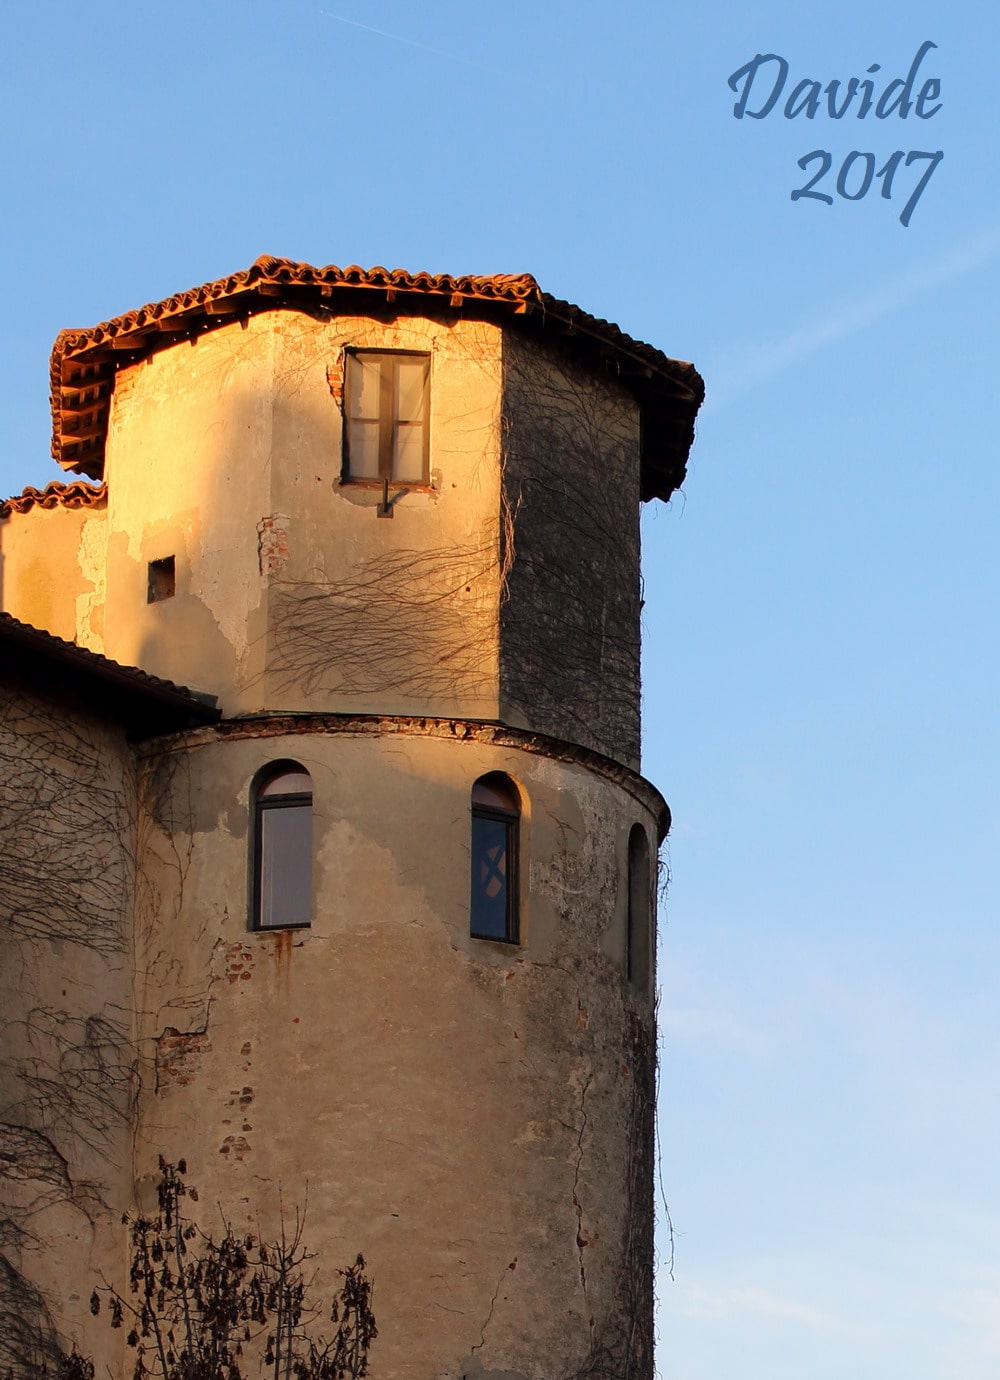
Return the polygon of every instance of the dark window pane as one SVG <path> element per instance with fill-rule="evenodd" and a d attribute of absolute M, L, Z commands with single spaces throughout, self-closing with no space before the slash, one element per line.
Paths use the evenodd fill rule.
<path fill-rule="evenodd" d="M 309 802 L 260 808 L 260 906 L 259 923 L 262 928 L 281 926 L 308 925 L 311 920 L 312 881 L 311 872 L 312 850 L 312 810 Z"/>
<path fill-rule="evenodd" d="M 643 828 L 636 824 L 630 833 L 628 859 L 628 902 L 626 963 L 628 976 L 635 985 L 644 991 L 648 989 L 651 971 L 652 905 L 650 854 L 647 836 Z"/>
<path fill-rule="evenodd" d="M 477 937 L 505 940 L 512 937 L 509 932 L 508 879 L 509 844 L 511 825 L 505 821 L 478 815 L 472 815 L 472 877 L 471 932 Z"/>
<path fill-rule="evenodd" d="M 168 557 L 148 562 L 147 603 L 158 602 L 173 597 L 175 593 L 175 556 Z"/>

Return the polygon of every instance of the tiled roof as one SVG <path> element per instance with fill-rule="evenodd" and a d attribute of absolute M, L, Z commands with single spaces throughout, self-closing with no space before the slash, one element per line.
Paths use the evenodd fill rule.
<path fill-rule="evenodd" d="M 118 662 L 21 621 L 6 613 L 0 613 L 0 669 L 44 688 L 56 695 L 81 700 L 90 711 L 122 723 L 131 736 L 140 737 L 218 722 L 221 714 L 213 698 Z"/>
<path fill-rule="evenodd" d="M 599 366 L 608 367 L 634 392 L 644 409 L 643 497 L 667 497 L 682 482 L 696 414 L 705 390 L 696 369 L 628 336 L 618 328 L 542 291 L 532 275 L 451 276 L 399 270 L 323 267 L 261 255 L 250 268 L 127 313 L 85 330 L 65 330 L 57 338 L 51 355 L 52 455 L 64 469 L 101 479 L 109 409 L 117 369 L 162 348 L 256 313 L 277 308 L 361 312 L 372 306 L 403 313 L 458 312 L 478 318 L 499 319 L 564 346 Z"/>
<path fill-rule="evenodd" d="M 8 517 L 13 513 L 25 513 L 35 506 L 45 509 L 60 507 L 72 508 L 101 507 L 107 503 L 107 487 L 103 483 L 96 485 L 80 481 L 69 483 L 52 481 L 41 490 L 31 486 L 26 487 L 20 494 L 0 501 L 0 518 Z"/>

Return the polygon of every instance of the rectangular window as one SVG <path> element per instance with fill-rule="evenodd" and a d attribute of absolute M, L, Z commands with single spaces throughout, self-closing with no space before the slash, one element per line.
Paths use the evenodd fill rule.
<path fill-rule="evenodd" d="M 637 823 L 631 830 L 628 843 L 628 885 L 626 951 L 626 970 L 629 980 L 644 993 L 648 991 L 652 965 L 653 909 L 649 842 L 644 828 Z"/>
<path fill-rule="evenodd" d="M 159 602 L 174 596 L 176 584 L 175 567 L 175 557 L 171 555 L 162 559 L 150 561 L 147 568 L 147 603 Z"/>
<path fill-rule="evenodd" d="M 260 866 L 259 927 L 266 928 L 309 925 L 311 917 L 311 866 L 312 846 L 311 803 L 264 802 L 259 814 Z"/>
<path fill-rule="evenodd" d="M 351 351 L 346 357 L 344 478 L 352 481 L 387 482 L 394 485 L 426 485 L 429 481 L 429 395 L 430 355 L 402 352 Z"/>
<path fill-rule="evenodd" d="M 516 944 L 519 940 L 518 891 L 518 844 L 520 813 L 520 799 L 513 782 L 503 774 L 494 772 L 479 778 L 473 785 L 471 799 L 471 901 L 470 932 L 472 937 Z"/>
<path fill-rule="evenodd" d="M 252 812 L 252 856 L 253 862 L 251 928 L 262 929 L 309 926 L 312 914 L 312 783 L 310 775 L 300 764 L 288 760 L 269 763 L 256 777 L 251 790 Z"/>
<path fill-rule="evenodd" d="M 472 819 L 472 884 L 471 933 L 474 937 L 505 941 L 514 939 L 512 932 L 510 873 L 512 823 L 507 820 L 476 813 Z"/>

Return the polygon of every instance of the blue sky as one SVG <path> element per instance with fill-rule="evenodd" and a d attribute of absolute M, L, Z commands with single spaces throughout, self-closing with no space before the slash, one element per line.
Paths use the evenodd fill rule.
<path fill-rule="evenodd" d="M 700 367 L 709 390 L 684 494 L 645 514 L 645 767 L 675 811 L 662 933 L 662 1181 L 677 1233 L 674 1281 L 660 1273 L 658 1370 L 668 1380 L 987 1380 L 1000 1368 L 1000 1188 L 997 1177 L 1000 966 L 995 866 L 1000 825 L 995 546 L 1000 198 L 996 192 L 998 9 L 982 0 L 896 3 L 625 4 L 347 0 L 143 5 L 24 0 L 8 6 L 0 68 L 4 92 L 0 486 L 8 494 L 57 476 L 48 458 L 47 357 L 54 336 L 247 265 L 259 254 L 458 272 L 533 272 L 545 288 Z M 942 110 L 931 119 L 735 119 L 727 77 L 760 52 L 785 56 L 789 81 L 902 77 L 923 41 L 935 42 L 919 76 L 940 78 Z M 893 151 L 945 152 L 905 229 L 901 193 L 847 200 L 834 191 L 846 155 L 871 151 L 878 169 Z M 831 151 L 833 206 L 789 196 L 806 179 L 796 161 L 819 148 Z M 858 157 L 843 185 L 856 191 L 866 164 Z"/>

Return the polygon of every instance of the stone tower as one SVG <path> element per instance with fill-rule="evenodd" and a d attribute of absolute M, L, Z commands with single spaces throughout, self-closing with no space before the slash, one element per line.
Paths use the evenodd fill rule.
<path fill-rule="evenodd" d="M 269 1229 L 279 1203 L 307 1203 L 306 1233 L 325 1281 L 363 1250 L 375 1285 L 379 1335 L 370 1359 L 376 1380 L 563 1380 L 651 1376 L 655 857 L 670 818 L 661 796 L 639 773 L 639 505 L 681 483 L 702 388 L 697 372 L 540 290 L 531 277 L 458 277 L 311 266 L 263 257 L 248 270 L 57 340 L 52 359 L 54 455 L 66 469 L 96 481 L 27 492 L 2 508 L 3 610 L 17 619 L 93 654 L 79 673 L 72 712 L 85 724 L 116 714 L 86 677 L 132 676 L 134 694 L 204 692 L 184 720 L 156 718 L 107 737 L 108 789 L 120 804 L 106 844 L 114 857 L 114 944 L 34 935 L 19 960 L 68 1020 L 107 1019 L 114 1070 L 102 1141 L 65 1137 L 65 1173 L 97 1202 L 81 1226 L 78 1187 L 60 1201 L 48 1244 L 14 1262 L 44 1295 L 59 1332 L 118 1365 L 105 1326 L 86 1315 L 87 1271 L 120 1278 L 124 1249 L 117 1214 L 148 1199 L 158 1157 L 185 1158 L 203 1204 L 219 1204 L 236 1227 Z M 2 1070 L 10 1088 L 29 1065 L 19 1045 Z"/>

